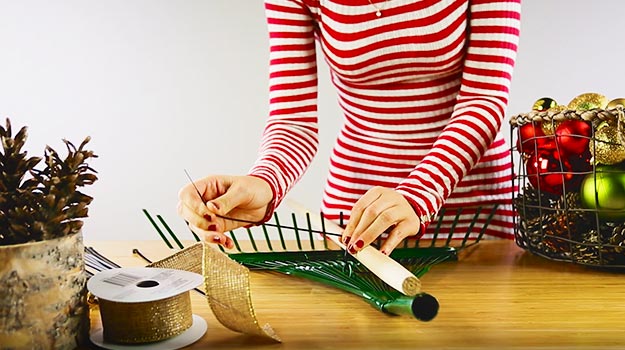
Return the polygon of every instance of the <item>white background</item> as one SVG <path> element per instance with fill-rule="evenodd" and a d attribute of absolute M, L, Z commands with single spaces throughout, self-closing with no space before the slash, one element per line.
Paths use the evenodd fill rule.
<path fill-rule="evenodd" d="M 88 135 L 92 137 L 90 147 L 100 156 L 90 163 L 98 172 L 99 182 L 83 190 L 94 197 L 83 232 L 87 239 L 157 239 L 155 232 L 140 210 L 144 208 L 165 218 L 176 232 L 186 238 L 188 231 L 175 211 L 178 189 L 188 182 L 184 168 L 195 178 L 214 173 L 240 174 L 247 171 L 254 160 L 267 111 L 267 34 L 262 0 L 196 0 L 174 1 L 152 0 L 38 0 L 0 0 L 0 118 L 10 118 L 15 128 L 27 125 L 30 131 L 26 149 L 33 155 L 42 155 L 46 144 L 64 152 L 63 137 L 77 144 Z M 508 111 L 508 116 L 529 111 L 535 99 L 548 95 L 564 105 L 581 92 L 601 92 L 609 98 L 624 97 L 625 42 L 622 24 L 625 0 L 524 0 L 522 6 L 522 32 Z M 318 209 L 325 177 L 327 157 L 341 118 L 325 65 L 320 62 L 320 137 L 322 146 L 311 168 L 289 196 L 313 209 Z M 507 137 L 510 129 L 505 124 L 503 131 Z"/>

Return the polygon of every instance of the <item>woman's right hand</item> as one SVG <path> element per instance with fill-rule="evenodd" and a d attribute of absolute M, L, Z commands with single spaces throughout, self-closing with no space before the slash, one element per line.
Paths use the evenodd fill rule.
<path fill-rule="evenodd" d="M 224 232 L 258 222 L 263 220 L 273 199 L 273 193 L 268 183 L 263 179 L 253 176 L 241 176 L 213 175 L 195 181 L 185 186 L 179 191 L 178 214 L 188 223 L 191 230 L 209 242 L 221 244 L 227 248 L 232 248 L 234 244 L 231 238 L 226 236 Z M 228 218 L 241 220 L 229 220 Z"/>

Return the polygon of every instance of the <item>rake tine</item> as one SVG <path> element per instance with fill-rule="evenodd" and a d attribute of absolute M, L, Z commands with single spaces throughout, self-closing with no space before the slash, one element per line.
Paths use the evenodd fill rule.
<path fill-rule="evenodd" d="M 462 248 L 465 244 L 472 231 L 474 226 L 478 219 L 481 214 L 482 208 L 482 206 L 478 206 L 478 207 L 469 226 L 467 231 L 461 244 L 461 246 Z"/>
<path fill-rule="evenodd" d="M 325 250 L 328 250 L 328 246 L 327 239 L 325 236 L 326 232 L 325 223 L 325 219 L 322 211 L 320 214 L 322 230 L 324 246 Z"/>
<path fill-rule="evenodd" d="M 276 222 L 279 236 L 283 250 L 287 250 L 284 238 L 282 231 L 282 228 L 279 222 L 279 218 L 277 212 L 274 212 L 274 218 Z"/>
<path fill-rule="evenodd" d="M 240 252 L 242 252 L 241 248 L 238 241 L 236 237 L 235 231 L 229 231 L 229 232 L 237 250 Z"/>
<path fill-rule="evenodd" d="M 444 214 L 446 210 L 444 209 L 446 208 L 442 208 L 440 212 L 440 213 L 436 228 L 431 242 L 430 247 L 434 247 L 435 245 L 435 243 L 440 232 L 440 228 L 442 224 Z"/>
<path fill-rule="evenodd" d="M 153 226 L 156 230 L 162 239 L 170 249 L 174 249 L 173 245 L 169 242 L 161 230 L 146 209 L 143 209 L 143 212 Z"/>
<path fill-rule="evenodd" d="M 306 212 L 306 218 L 309 235 L 309 239 L 310 245 L 312 250 L 315 250 L 315 246 L 314 241 L 312 228 L 310 218 L 310 213 L 308 212 Z"/>
<path fill-rule="evenodd" d="M 449 233 L 447 239 L 445 243 L 445 247 L 449 246 L 453 237 L 455 229 L 457 225 L 463 209 L 462 208 L 458 208 L 452 224 L 450 228 L 450 232 Z"/>
<path fill-rule="evenodd" d="M 248 227 L 246 230 L 254 251 L 257 252 L 258 252 L 258 249 L 254 239 L 250 228 Z"/>
<path fill-rule="evenodd" d="M 184 249 L 184 247 L 175 234 L 167 224 L 161 215 L 156 215 L 159 220 L 163 226 L 167 231 L 173 239 L 180 249 Z"/>
<path fill-rule="evenodd" d="M 298 229 L 296 217 L 295 213 L 292 213 L 292 219 L 294 230 L 295 235 L 297 244 L 299 250 L 302 251 L 302 247 L 299 235 L 299 231 Z"/>
<path fill-rule="evenodd" d="M 266 225 L 262 224 L 264 225 L 261 225 L 269 251 L 272 251 L 273 253 L 273 249 L 270 238 L 269 237 Z"/>

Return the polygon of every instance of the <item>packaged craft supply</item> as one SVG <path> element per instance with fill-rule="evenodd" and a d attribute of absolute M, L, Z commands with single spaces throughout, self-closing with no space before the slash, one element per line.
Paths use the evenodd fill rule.
<path fill-rule="evenodd" d="M 110 349 L 141 349 L 174 350 L 192 344 L 205 334 L 208 325 L 204 319 L 192 313 L 190 291 L 203 283 L 203 276 L 199 274 L 175 269 L 138 267 L 127 267 L 102 270 L 91 277 L 86 286 L 97 299 L 102 323 L 102 329 L 95 330 L 91 335 L 92 342 L 100 347 Z"/>
<path fill-rule="evenodd" d="M 517 189 L 514 195 L 514 205 L 517 215 L 515 226 L 515 238 L 519 246 L 533 253 L 549 259 L 591 266 L 625 269 L 625 99 L 619 98 L 610 101 L 606 96 L 596 93 L 585 93 L 574 98 L 566 105 L 559 105 L 553 98 L 542 98 L 536 101 L 531 112 L 513 116 L 510 120 L 512 155 L 514 166 L 513 186 Z"/>

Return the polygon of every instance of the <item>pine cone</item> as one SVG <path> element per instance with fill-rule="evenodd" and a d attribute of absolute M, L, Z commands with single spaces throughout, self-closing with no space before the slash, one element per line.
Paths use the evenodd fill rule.
<path fill-rule="evenodd" d="M 6 245 L 51 239 L 78 232 L 82 226 L 81 218 L 87 217 L 88 211 L 87 207 L 93 201 L 91 197 L 77 190 L 80 187 L 91 185 L 97 180 L 96 173 L 86 162 L 89 158 L 97 158 L 93 152 L 83 149 L 90 139 L 88 136 L 77 149 L 71 142 L 64 140 L 68 153 L 65 159 L 61 158 L 57 152 L 48 146 L 44 151 L 45 159 L 45 167 L 40 170 L 35 168 L 42 159 L 37 157 L 26 158 L 26 152 L 20 151 L 27 138 L 26 127 L 22 128 L 13 138 L 9 119 L 5 128 L 0 127 L 0 134 L 3 150 L 0 154 L 0 212 L 0 245 Z"/>
<path fill-rule="evenodd" d="M 574 261 L 587 265 L 599 266 L 602 265 L 601 258 L 598 246 L 600 243 L 599 233 L 595 230 L 591 230 L 582 234 L 581 242 L 573 246 L 572 256 Z"/>
<path fill-rule="evenodd" d="M 514 205 L 519 215 L 523 219 L 531 219 L 540 217 L 553 209 L 558 198 L 550 194 L 542 193 L 532 186 L 527 184 L 523 189 L 514 199 Z"/>

